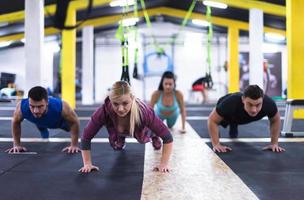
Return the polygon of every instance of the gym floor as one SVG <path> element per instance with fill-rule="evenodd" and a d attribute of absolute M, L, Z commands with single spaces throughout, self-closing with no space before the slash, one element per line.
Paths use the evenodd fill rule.
<path fill-rule="evenodd" d="M 69 134 L 60 130 L 50 130 L 51 138 L 47 141 L 39 138 L 39 133 L 34 125 L 26 121 L 22 123 L 22 132 L 23 144 L 30 152 L 22 154 L 8 154 L 3 151 L 12 146 L 11 129 L 11 119 L 15 105 L 11 103 L 0 103 L 0 177 L 1 199 L 29 199 L 33 200 L 50 199 L 105 199 L 200 199 L 303 199 L 304 175 L 302 168 L 304 164 L 304 154 L 300 153 L 304 151 L 303 138 L 287 138 L 281 137 L 281 144 L 287 151 L 280 154 L 261 150 L 269 141 L 268 120 L 263 120 L 239 127 L 239 138 L 234 140 L 228 138 L 227 130 L 220 128 L 222 142 L 233 148 L 231 152 L 224 154 L 217 154 L 212 151 L 207 129 L 207 118 L 214 105 L 187 105 L 187 134 L 178 133 L 179 124 L 173 129 L 174 143 L 174 149 L 170 164 L 171 172 L 167 174 L 163 174 L 152 171 L 154 165 L 160 160 L 161 151 L 154 151 L 150 143 L 145 145 L 139 144 L 133 139 L 128 139 L 126 149 L 122 151 L 113 151 L 108 143 L 106 129 L 102 129 L 93 141 L 92 148 L 92 157 L 94 164 L 100 167 L 100 171 L 87 174 L 78 174 L 78 170 L 82 165 L 81 154 L 67 155 L 60 150 L 70 142 Z M 76 110 L 81 122 L 82 131 L 97 106 L 78 106 Z M 293 129 L 298 130 L 304 130 L 303 120 L 297 120 L 294 124 Z M 280 104 L 279 108 L 282 120 L 284 115 L 284 104 Z"/>

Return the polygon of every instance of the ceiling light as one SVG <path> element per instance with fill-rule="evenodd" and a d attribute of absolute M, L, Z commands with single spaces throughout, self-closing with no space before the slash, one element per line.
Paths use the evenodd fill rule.
<path fill-rule="evenodd" d="M 134 2 L 135 0 L 115 0 L 111 2 L 110 5 L 111 7 L 115 7 L 119 6 L 122 7 L 127 5 L 130 6 L 135 4 L 135 2 Z"/>
<path fill-rule="evenodd" d="M 262 45 L 263 53 L 273 53 L 280 52 L 280 49 L 278 45 L 274 44 L 265 43 Z"/>
<path fill-rule="evenodd" d="M 8 45 L 12 44 L 12 41 L 6 41 L 4 42 L 0 42 L 0 48 L 10 46 Z"/>
<path fill-rule="evenodd" d="M 139 18 L 126 18 L 128 19 L 123 19 L 122 21 L 122 25 L 126 27 L 129 26 L 134 26 L 139 20 Z"/>
<path fill-rule="evenodd" d="M 269 41 L 274 41 L 281 42 L 285 41 L 286 37 L 285 39 L 285 36 L 275 33 L 265 33 L 265 39 Z"/>
<path fill-rule="evenodd" d="M 226 9 L 228 7 L 227 4 L 221 3 L 219 2 L 209 1 L 205 0 L 207 1 L 203 1 L 203 3 L 206 7 L 207 6 L 223 9 Z"/>
<path fill-rule="evenodd" d="M 0 27 L 4 27 L 10 24 L 7 22 L 0 22 Z"/>
<path fill-rule="evenodd" d="M 56 52 L 60 52 L 61 49 L 60 48 L 59 44 L 54 42 L 51 42 L 46 44 L 47 48 L 46 49 L 51 52 L 58 53 Z"/>
<path fill-rule="evenodd" d="M 198 19 L 193 19 L 192 22 L 193 24 L 199 26 L 207 27 L 211 24 L 207 21 Z"/>

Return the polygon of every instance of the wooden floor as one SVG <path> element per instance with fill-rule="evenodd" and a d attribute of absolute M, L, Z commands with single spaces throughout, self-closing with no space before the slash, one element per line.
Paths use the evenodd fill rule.
<path fill-rule="evenodd" d="M 231 199 L 235 200 L 258 199 L 254 194 L 232 170 L 207 146 L 191 127 L 187 123 L 187 134 L 182 134 L 175 130 L 173 131 L 174 141 L 174 145 L 173 154 L 170 162 L 171 172 L 166 174 L 152 172 L 153 166 L 155 166 L 160 159 L 161 151 L 154 151 L 151 144 L 146 144 L 144 175 L 142 194 L 142 200 L 154 200 L 173 199 L 177 200 L 194 199 L 200 200 L 204 199 L 208 200 L 217 199 Z"/>

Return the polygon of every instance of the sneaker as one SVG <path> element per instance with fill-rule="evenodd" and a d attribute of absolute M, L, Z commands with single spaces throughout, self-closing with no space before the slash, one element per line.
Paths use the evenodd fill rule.
<path fill-rule="evenodd" d="M 230 124 L 229 127 L 229 134 L 230 138 L 237 138 L 238 136 L 238 128 L 237 124 Z"/>
<path fill-rule="evenodd" d="M 114 150 L 121 150 L 125 149 L 126 145 L 125 141 L 125 137 L 119 137 L 118 137 L 116 142 L 115 140 Z"/>
<path fill-rule="evenodd" d="M 159 137 L 157 136 L 153 136 L 152 139 L 152 146 L 153 146 L 155 150 L 157 150 L 161 149 L 162 143 Z"/>

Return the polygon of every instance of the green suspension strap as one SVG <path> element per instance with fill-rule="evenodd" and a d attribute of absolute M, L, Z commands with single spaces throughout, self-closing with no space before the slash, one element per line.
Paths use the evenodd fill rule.
<path fill-rule="evenodd" d="M 128 50 L 128 39 L 126 38 L 122 44 L 123 48 L 123 52 L 124 54 L 122 58 L 123 66 L 122 71 L 121 80 L 128 82 L 130 84 L 129 68 L 127 67 L 129 67 Z"/>
<path fill-rule="evenodd" d="M 183 30 L 187 23 L 193 11 L 198 0 L 192 0 L 192 2 L 185 16 L 179 29 L 177 34 L 172 38 L 171 44 L 174 44 L 179 35 L 179 33 Z"/>
<path fill-rule="evenodd" d="M 212 50 L 211 49 L 213 33 L 211 17 L 211 10 L 210 6 L 207 6 L 207 10 L 206 15 L 207 20 L 209 23 L 208 29 L 207 46 L 207 64 L 206 77 L 208 81 L 207 82 L 207 88 L 211 88 L 213 87 L 213 83 L 211 73 L 211 59 L 212 55 L 211 54 Z"/>
<path fill-rule="evenodd" d="M 121 80 L 128 82 L 130 85 L 130 79 L 128 66 L 129 62 L 128 57 L 128 36 L 125 32 L 125 28 L 123 27 L 122 20 L 124 19 L 128 9 L 128 6 L 124 6 L 126 7 L 123 7 L 123 16 L 115 35 L 121 42 L 122 61 L 122 69 Z"/>
<path fill-rule="evenodd" d="M 133 74 L 133 78 L 138 79 L 140 79 L 138 72 L 138 47 L 135 48 L 134 57 L 134 65 Z M 136 43 L 136 40 L 135 41 Z"/>
<path fill-rule="evenodd" d="M 134 27 L 134 41 L 136 45 L 134 55 L 134 65 L 133 74 L 133 78 L 137 79 L 141 79 L 140 78 L 138 74 L 138 47 L 137 42 L 138 36 L 138 32 L 137 23 Z M 134 9 L 134 17 L 137 18 L 138 18 L 138 7 L 137 0 L 135 0 Z"/>
<path fill-rule="evenodd" d="M 148 13 L 147 13 L 145 4 L 144 0 L 140 0 L 141 5 L 144 15 L 147 27 L 150 28 L 152 27 L 150 19 Z M 155 48 L 157 53 L 161 55 L 165 53 L 164 49 L 161 47 L 159 45 L 154 34 L 152 34 L 153 42 L 153 44 Z"/>
<path fill-rule="evenodd" d="M 192 2 L 187 12 L 187 13 L 184 18 L 180 28 L 179 29 L 178 33 L 174 36 L 172 38 L 171 42 L 168 43 L 173 45 L 178 37 L 179 33 L 186 25 L 193 11 L 198 0 L 192 0 Z M 146 9 L 144 0 L 140 0 L 142 9 L 144 14 L 145 20 L 148 28 L 151 28 L 151 23 L 147 12 Z M 164 49 L 160 47 L 154 35 L 152 33 L 153 43 L 156 49 L 156 53 L 157 51 L 159 55 L 160 55 L 165 53 Z"/>

